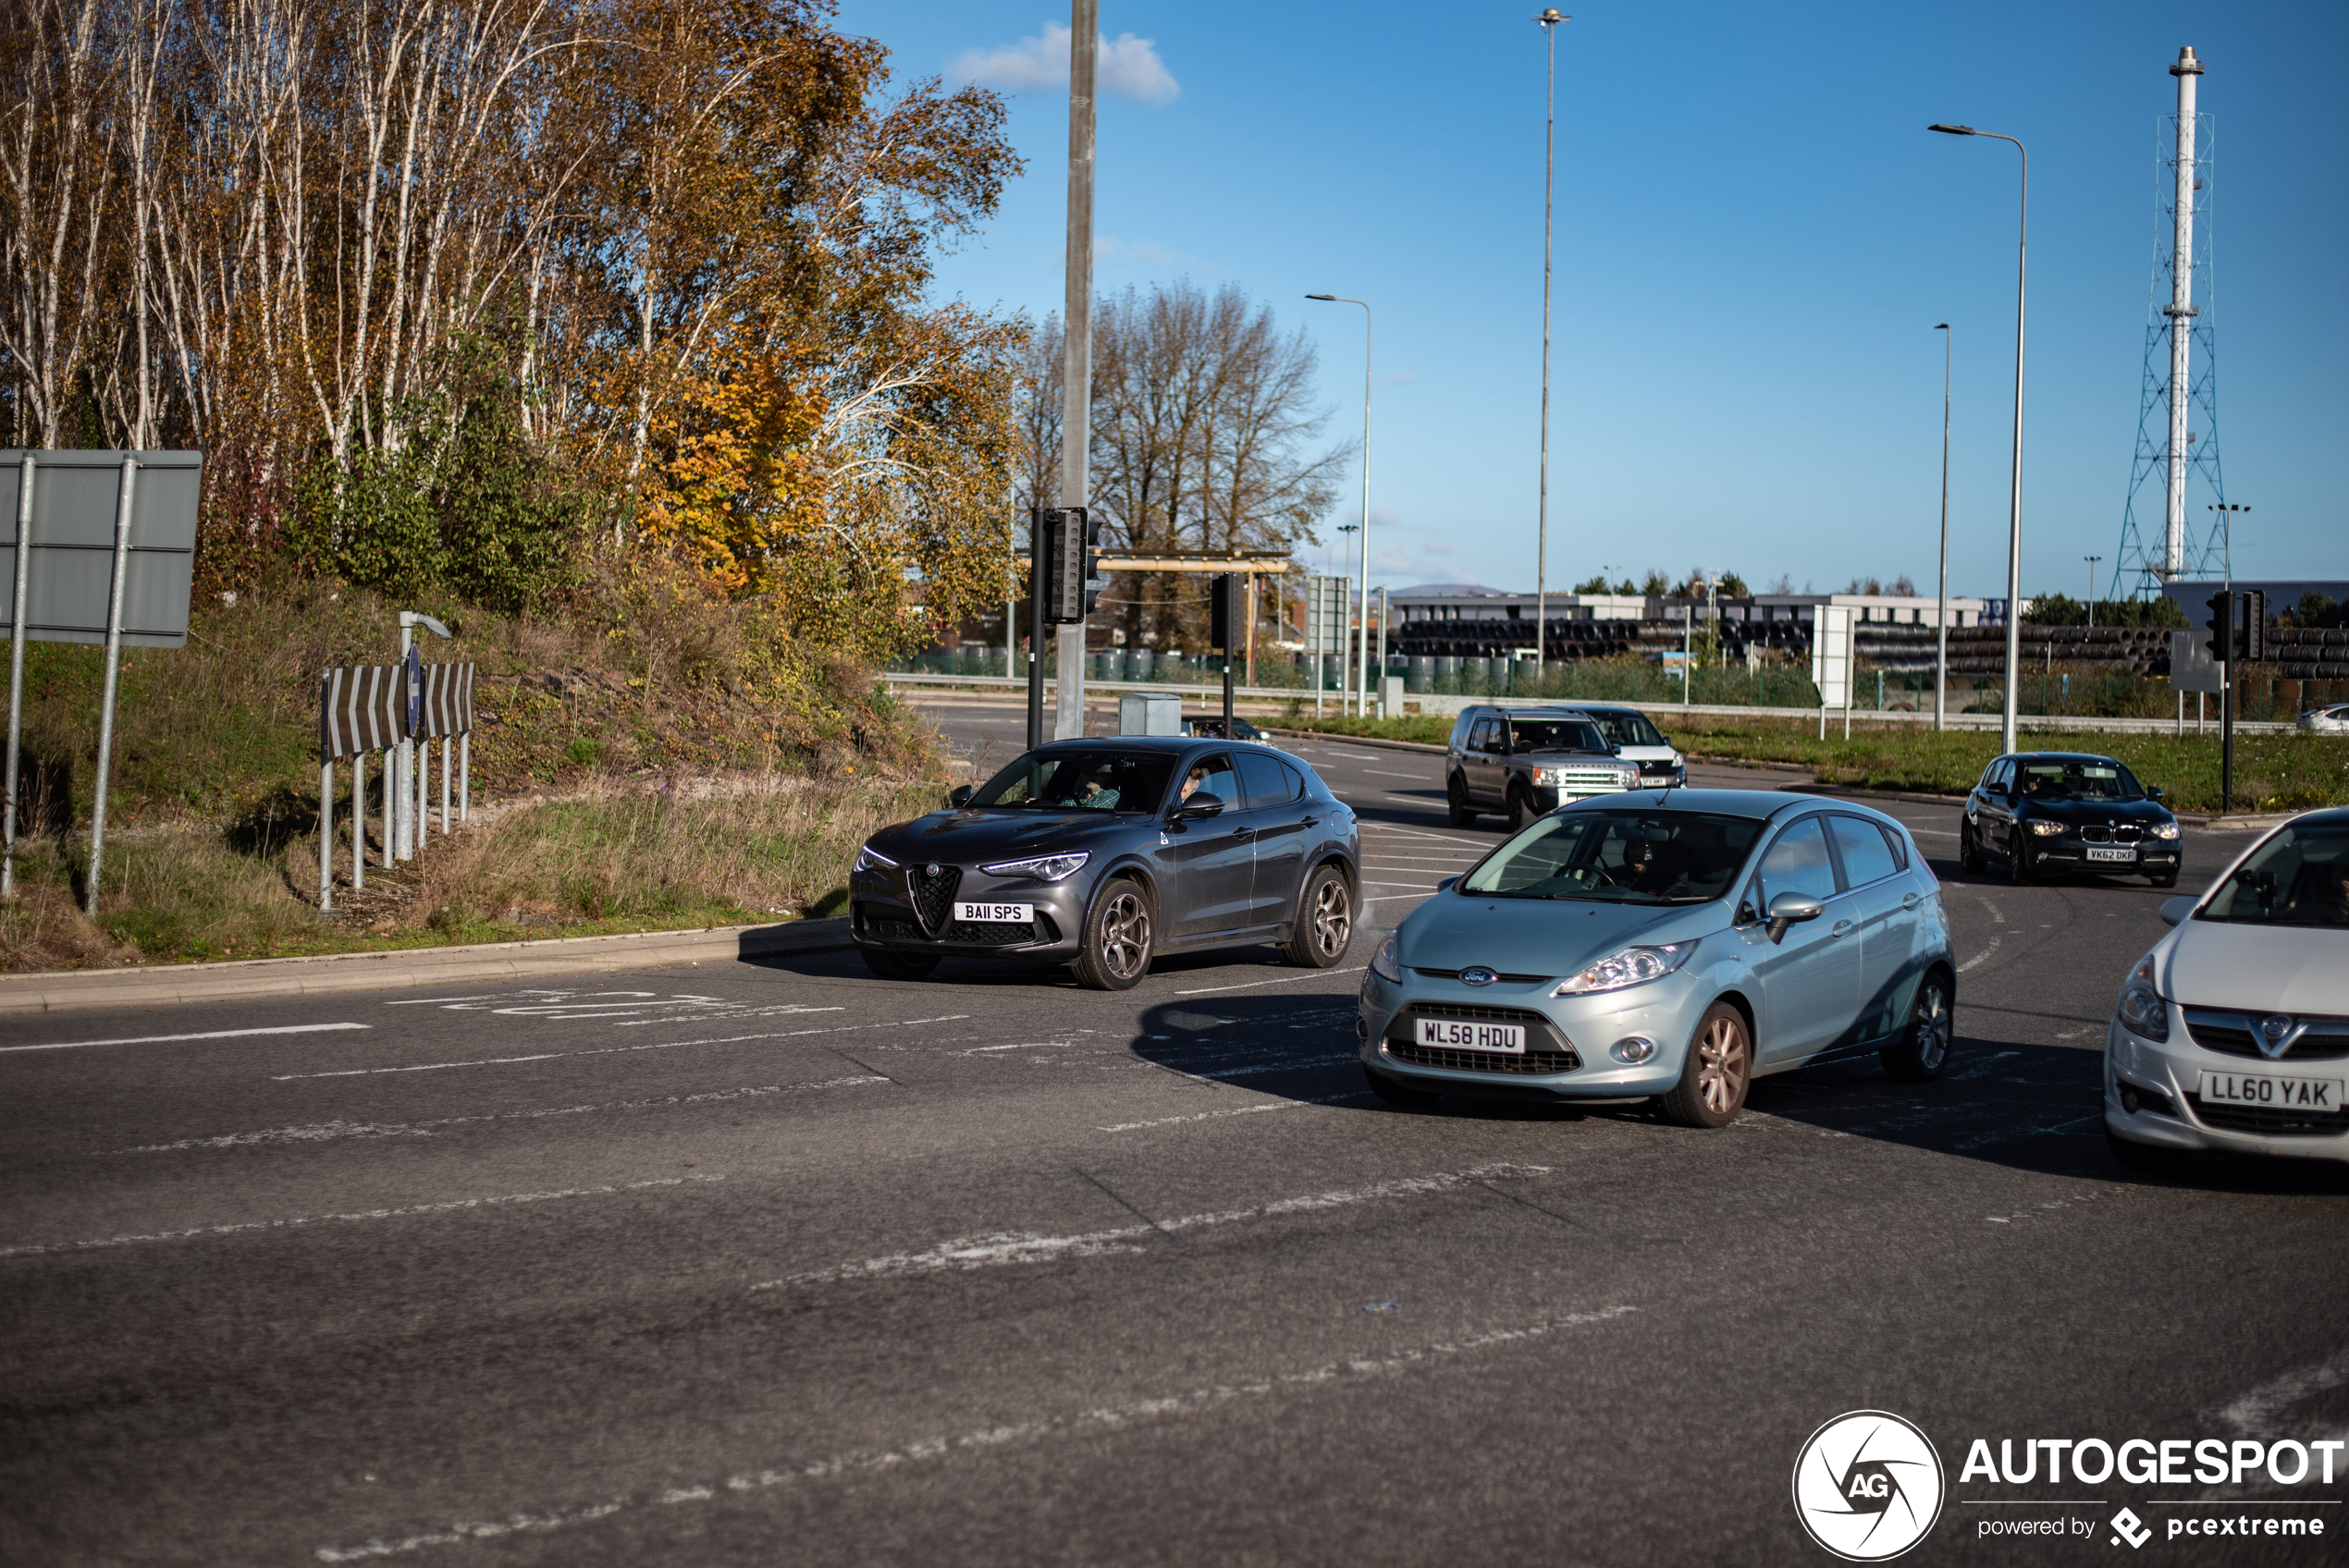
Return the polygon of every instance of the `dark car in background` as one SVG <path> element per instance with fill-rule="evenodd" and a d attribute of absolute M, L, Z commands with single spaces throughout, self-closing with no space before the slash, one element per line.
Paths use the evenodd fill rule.
<path fill-rule="evenodd" d="M 1445 783 L 1451 823 L 1470 827 L 1480 813 L 1502 813 L 1512 830 L 1568 801 L 1635 789 L 1642 783 L 1642 766 L 1620 756 L 1621 748 L 1607 740 L 1600 725 L 1581 709 L 1568 706 L 1507 709 L 1479 705 L 1465 708 L 1457 719 L 1447 748 Z"/>
<path fill-rule="evenodd" d="M 947 809 L 879 830 L 859 850 L 850 880 L 852 936 L 871 970 L 888 979 L 919 979 L 948 956 L 1065 962 L 1089 988 L 1125 989 L 1139 982 L 1158 954 L 1274 941 L 1293 964 L 1328 969 L 1345 958 L 1359 898 L 1359 840 L 1355 815 L 1304 761 L 1261 744 L 1182 738 L 1122 737 L 1056 741 L 1025 754 L 980 786 L 954 789 Z"/>
<path fill-rule="evenodd" d="M 1683 786 L 1686 782 L 1686 758 L 1640 709 L 1621 704 L 1578 703 L 1574 706 L 1599 726 L 1602 734 L 1620 758 L 1639 764 L 1642 786 Z"/>
<path fill-rule="evenodd" d="M 2087 753 L 2045 752 L 2002 755 L 1991 761 L 1966 799 L 1961 827 L 1961 865 L 1968 873 L 1980 873 L 1995 858 L 2018 883 L 2067 871 L 2146 876 L 2156 887 L 2174 887 L 2182 866 L 2180 829 L 2174 815 L 2160 804 L 2162 790 L 2144 787 L 2126 766 L 2113 758 Z"/>

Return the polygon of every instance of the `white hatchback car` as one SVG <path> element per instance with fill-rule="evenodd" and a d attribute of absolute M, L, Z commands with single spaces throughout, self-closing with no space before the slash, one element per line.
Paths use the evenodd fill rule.
<path fill-rule="evenodd" d="M 2335 704 L 2314 709 L 2301 715 L 2297 721 L 2297 728 L 2303 731 L 2331 734 L 2349 733 L 2349 704 Z"/>
<path fill-rule="evenodd" d="M 2179 897 L 2162 905 L 2162 918 L 2174 927 L 2134 967 L 2120 993 L 2105 1047 L 2105 1125 L 2109 1145 L 2121 1163 L 2140 1169 L 2169 1166 L 2198 1149 L 2349 1160 L 2349 808 L 2304 814 L 2260 839 L 2201 898 Z"/>

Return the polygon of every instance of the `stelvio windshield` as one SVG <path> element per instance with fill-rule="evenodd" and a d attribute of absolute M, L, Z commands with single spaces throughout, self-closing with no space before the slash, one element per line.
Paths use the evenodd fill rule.
<path fill-rule="evenodd" d="M 2061 801 L 2138 800 L 2146 793 L 2127 768 L 2115 761 L 2052 761 L 2023 763 L 2019 780 L 2025 800 Z"/>
<path fill-rule="evenodd" d="M 2195 917 L 2201 920 L 2275 925 L 2349 927 L 2349 825 L 2336 822 L 2282 828 L 2232 874 Z"/>
<path fill-rule="evenodd" d="M 1620 810 L 1579 811 L 1545 818 L 1502 848 L 1458 886 L 1462 893 L 1482 896 L 1662 905 L 1703 901 L 1723 897 L 1765 825 L 1756 819 L 1712 814 Z"/>
<path fill-rule="evenodd" d="M 1081 751 L 1028 753 L 1011 764 L 984 785 L 972 799 L 973 806 L 1137 813 L 1155 812 L 1163 798 L 1174 758 L 1164 753 L 1088 749 Z"/>

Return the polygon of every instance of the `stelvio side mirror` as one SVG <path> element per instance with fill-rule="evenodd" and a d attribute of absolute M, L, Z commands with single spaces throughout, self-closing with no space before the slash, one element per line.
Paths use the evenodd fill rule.
<path fill-rule="evenodd" d="M 1788 890 L 1774 897 L 1768 905 L 1767 935 L 1774 945 L 1781 943 L 1787 931 L 1793 924 L 1803 923 L 1819 918 L 1824 913 L 1824 901 L 1810 895 Z"/>
<path fill-rule="evenodd" d="M 966 807 L 974 797 L 976 792 L 973 787 L 968 785 L 962 785 L 953 789 L 946 799 L 950 807 L 958 810 Z"/>
<path fill-rule="evenodd" d="M 1186 819 L 1210 818 L 1218 815 L 1224 808 L 1224 803 L 1220 797 L 1204 790 L 1198 790 L 1179 805 L 1177 816 Z"/>

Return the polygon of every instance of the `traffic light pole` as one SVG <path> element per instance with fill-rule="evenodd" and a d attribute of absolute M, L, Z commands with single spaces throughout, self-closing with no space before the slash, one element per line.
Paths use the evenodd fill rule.
<path fill-rule="evenodd" d="M 2221 817 L 2232 812 L 2232 764 L 2235 684 L 2232 663 L 2222 670 L 2221 705 L 2222 761 Z"/>
<path fill-rule="evenodd" d="M 1045 535 L 1039 508 L 1030 508 L 1029 632 L 1031 652 L 1028 661 L 1027 748 L 1032 751 L 1043 742 L 1043 666 L 1046 570 L 1045 557 Z"/>

